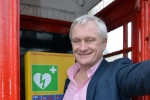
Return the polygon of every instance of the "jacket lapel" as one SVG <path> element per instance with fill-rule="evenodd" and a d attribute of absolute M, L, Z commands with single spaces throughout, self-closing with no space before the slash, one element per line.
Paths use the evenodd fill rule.
<path fill-rule="evenodd" d="M 104 58 L 101 63 L 93 75 L 90 81 L 87 89 L 86 100 L 93 100 L 94 93 L 96 86 L 97 83 L 99 79 L 105 71 L 108 66 L 108 63 Z"/>

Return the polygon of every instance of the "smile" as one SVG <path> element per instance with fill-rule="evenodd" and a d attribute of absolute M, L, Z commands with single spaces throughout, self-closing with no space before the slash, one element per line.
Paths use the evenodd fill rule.
<path fill-rule="evenodd" d="M 81 53 L 78 54 L 82 56 L 83 54 L 83 56 L 86 55 L 90 55 L 92 53 L 85 53 L 81 54 L 83 53 L 79 54 Z"/>

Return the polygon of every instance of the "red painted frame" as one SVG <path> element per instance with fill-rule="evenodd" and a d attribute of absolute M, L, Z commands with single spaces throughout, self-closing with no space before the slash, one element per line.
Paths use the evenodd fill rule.
<path fill-rule="evenodd" d="M 20 49 L 19 36 L 19 24 L 20 10 L 19 6 L 20 4 L 19 0 L 0 0 L 0 100 L 20 100 L 20 52 L 19 47 Z"/>
<path fill-rule="evenodd" d="M 69 30 L 71 25 L 71 22 L 64 21 L 51 19 L 43 18 L 36 17 L 24 15 L 20 15 L 20 29 L 32 30 L 41 31 L 48 32 L 52 32 L 60 34 L 69 34 Z"/>
<path fill-rule="evenodd" d="M 124 23 L 130 22 L 134 14 L 135 10 L 135 4 L 136 0 L 115 0 L 115 1 L 111 3 L 111 4 L 101 11 L 96 14 L 95 16 L 101 17 L 105 22 L 107 26 L 108 30 L 109 31 L 110 31 L 120 26 L 126 24 Z"/>
<path fill-rule="evenodd" d="M 131 51 L 133 52 L 132 49 L 132 47 L 128 47 L 128 25 L 127 27 L 128 22 L 132 22 L 132 19 L 135 13 L 134 14 L 135 10 L 134 6 L 136 1 L 137 0 L 115 0 L 114 2 L 101 11 L 96 14 L 95 16 L 101 17 L 105 22 L 107 26 L 108 30 L 109 31 L 110 31 L 117 28 L 117 27 L 122 26 L 123 26 L 123 49 L 119 51 L 114 52 L 109 54 L 104 55 L 104 57 L 107 57 L 123 53 L 123 57 L 127 57 L 128 56 L 127 53 Z"/>

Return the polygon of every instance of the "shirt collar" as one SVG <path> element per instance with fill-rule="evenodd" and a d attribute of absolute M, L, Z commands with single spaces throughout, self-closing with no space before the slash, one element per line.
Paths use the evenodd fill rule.
<path fill-rule="evenodd" d="M 67 74 L 69 78 L 70 79 L 74 78 L 74 77 L 77 72 L 77 70 L 78 72 L 80 68 L 80 64 L 78 62 L 76 63 L 67 70 Z M 88 77 L 92 76 L 102 61 L 103 58 L 99 60 L 98 63 L 93 66 L 89 69 L 88 68 L 87 73 Z"/>

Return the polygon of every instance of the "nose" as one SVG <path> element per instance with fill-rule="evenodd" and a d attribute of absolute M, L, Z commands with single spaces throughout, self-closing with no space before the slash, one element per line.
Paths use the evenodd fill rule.
<path fill-rule="evenodd" d="M 79 48 L 80 51 L 85 51 L 89 48 L 88 47 L 85 42 L 81 42 Z"/>

